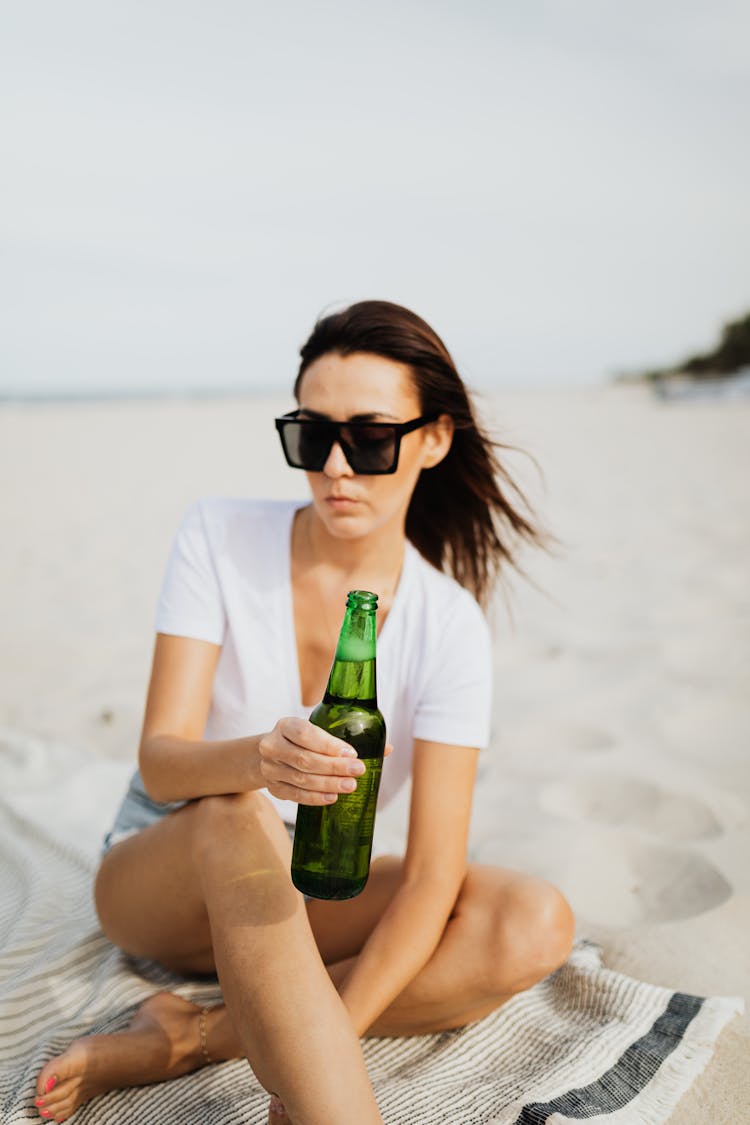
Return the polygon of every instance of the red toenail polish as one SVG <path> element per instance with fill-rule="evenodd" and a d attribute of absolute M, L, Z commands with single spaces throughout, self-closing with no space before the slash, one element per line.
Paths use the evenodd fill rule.
<path fill-rule="evenodd" d="M 41 1106 L 45 1104 L 43 1099 L 44 1098 L 40 1097 L 35 1100 L 35 1104 L 38 1106 Z"/>
<path fill-rule="evenodd" d="M 53 1089 L 57 1081 L 57 1076 L 52 1076 L 47 1082 L 45 1088 L 45 1092 L 48 1093 Z"/>

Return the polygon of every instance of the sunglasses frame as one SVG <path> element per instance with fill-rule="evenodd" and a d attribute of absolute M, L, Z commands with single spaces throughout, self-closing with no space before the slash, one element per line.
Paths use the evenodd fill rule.
<path fill-rule="evenodd" d="M 398 467 L 401 440 L 403 436 L 437 420 L 439 415 L 435 413 L 426 414 L 405 423 L 345 421 L 341 422 L 325 419 L 299 417 L 301 411 L 297 409 L 274 419 L 275 426 L 279 434 L 284 455 L 288 465 L 309 472 L 321 472 L 327 460 L 334 444 L 338 444 L 342 450 L 349 466 L 356 475 L 385 475 L 395 473 Z M 361 429 L 378 429 L 392 431 L 394 439 L 393 462 L 389 468 L 369 470 L 364 472 L 356 468 L 351 459 L 352 450 L 341 437 L 342 429 L 356 430 Z M 317 427 L 330 433 L 331 440 L 318 467 L 311 468 L 294 462 L 290 456 L 284 434 L 284 428 L 290 422 L 295 422 L 299 425 Z"/>

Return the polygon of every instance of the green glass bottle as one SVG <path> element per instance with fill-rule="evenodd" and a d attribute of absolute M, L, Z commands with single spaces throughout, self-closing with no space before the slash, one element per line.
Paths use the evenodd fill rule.
<path fill-rule="evenodd" d="M 366 772 L 357 778 L 357 789 L 351 793 L 341 793 L 333 804 L 325 806 L 298 805 L 291 871 L 294 885 L 307 896 L 325 899 L 348 899 L 360 893 L 368 880 L 377 798 L 383 762 L 386 733 L 384 719 L 377 706 L 376 681 L 376 622 L 377 594 L 356 589 L 348 594 L 346 610 L 324 699 L 312 712 L 310 721 L 351 745 L 365 764 Z"/>

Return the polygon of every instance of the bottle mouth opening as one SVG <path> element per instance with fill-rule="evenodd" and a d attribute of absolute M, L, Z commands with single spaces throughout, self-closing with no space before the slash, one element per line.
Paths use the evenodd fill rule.
<path fill-rule="evenodd" d="M 378 603 L 378 594 L 365 590 L 353 590 L 348 593 L 347 598 L 347 605 L 352 608 L 369 609 L 377 609 Z"/>

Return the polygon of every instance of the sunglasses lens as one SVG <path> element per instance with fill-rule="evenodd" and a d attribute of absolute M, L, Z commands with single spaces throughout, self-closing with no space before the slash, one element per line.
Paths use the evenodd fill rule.
<path fill-rule="evenodd" d="M 281 433 L 282 441 L 287 459 L 292 466 L 311 471 L 320 471 L 325 463 L 333 441 L 333 435 L 327 426 L 314 423 L 289 420 L 284 423 Z"/>
<path fill-rule="evenodd" d="M 391 472 L 395 467 L 396 437 L 394 429 L 386 425 L 371 426 L 341 427 L 340 439 L 348 461 L 355 472 L 363 474 L 374 474 Z"/>

